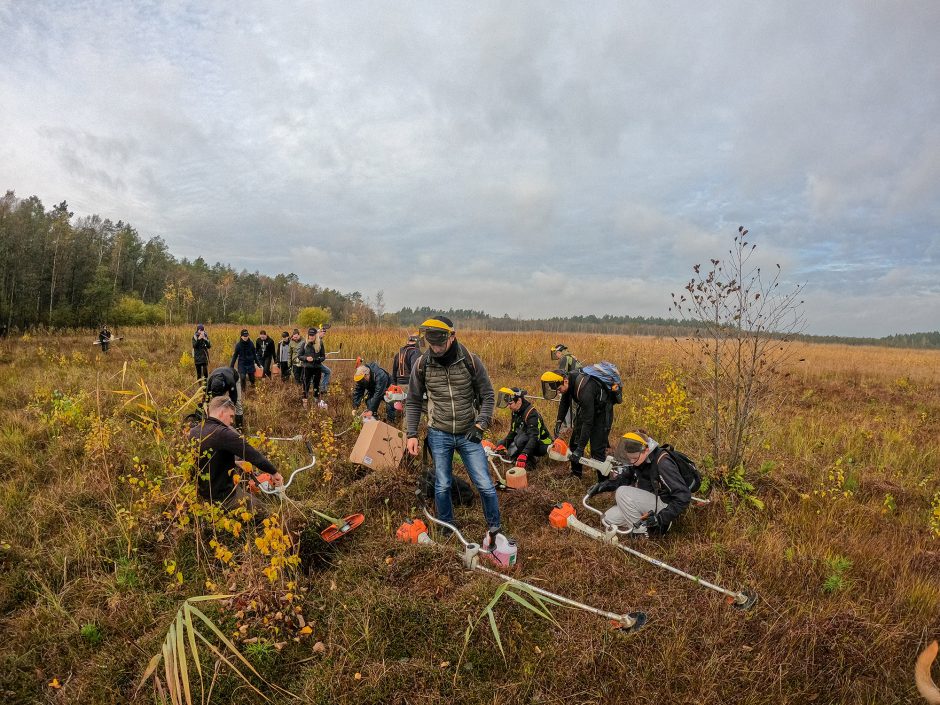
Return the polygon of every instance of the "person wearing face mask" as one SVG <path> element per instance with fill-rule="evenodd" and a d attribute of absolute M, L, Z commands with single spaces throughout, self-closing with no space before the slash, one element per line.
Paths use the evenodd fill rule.
<path fill-rule="evenodd" d="M 667 447 L 662 447 L 643 430 L 634 430 L 623 435 L 614 455 L 629 464 L 625 472 L 615 479 L 608 479 L 593 486 L 588 493 L 589 497 L 601 493 L 614 491 L 616 504 L 605 512 L 604 520 L 611 524 L 632 530 L 633 534 L 646 535 L 665 534 L 673 523 L 689 506 L 692 496 L 688 483 Z"/>
<path fill-rule="evenodd" d="M 437 516 L 442 521 L 453 523 L 451 488 L 453 480 L 453 454 L 458 453 L 480 495 L 488 528 L 487 538 L 491 544 L 502 531 L 497 495 L 488 471 L 485 453 L 481 443 L 492 418 L 495 396 L 492 384 L 482 360 L 457 341 L 454 323 L 443 315 L 427 319 L 418 330 L 429 349 L 417 359 L 411 373 L 405 407 L 408 452 L 415 457 L 419 451 L 418 428 L 423 409 L 428 415 L 427 445 L 434 462 L 434 491 Z"/>

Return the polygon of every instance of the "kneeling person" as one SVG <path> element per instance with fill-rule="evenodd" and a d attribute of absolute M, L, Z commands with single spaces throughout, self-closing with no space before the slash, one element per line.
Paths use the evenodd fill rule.
<path fill-rule="evenodd" d="M 510 388 L 502 387 L 497 396 L 497 406 L 509 408 L 512 412 L 511 424 L 509 434 L 497 444 L 496 451 L 504 450 L 515 461 L 517 467 L 531 469 L 535 464 L 537 458 L 545 455 L 553 440 L 538 410 L 525 397 L 527 392 L 516 387 Z"/>
<path fill-rule="evenodd" d="M 643 431 L 630 431 L 622 437 L 618 450 L 630 464 L 629 469 L 619 478 L 598 483 L 589 490 L 589 496 L 603 492 L 615 491 L 616 504 L 605 513 L 605 521 L 623 528 L 631 528 L 634 534 L 664 534 L 679 515 L 686 510 L 691 501 L 691 492 L 677 465 L 668 452 L 661 447 Z"/>
<path fill-rule="evenodd" d="M 249 505 L 253 505 L 252 497 L 233 481 L 233 474 L 237 474 L 236 457 L 243 459 L 263 472 L 271 473 L 274 485 L 282 485 L 283 479 L 273 464 L 260 452 L 248 444 L 246 439 L 231 426 L 235 417 L 235 404 L 227 397 L 214 397 L 209 403 L 208 418 L 192 427 L 189 433 L 190 438 L 199 441 L 198 471 L 198 493 L 200 497 L 211 502 L 221 503 L 225 509 L 230 510 L 236 507 L 245 497 Z M 208 478 L 203 477 L 208 472 Z"/>
<path fill-rule="evenodd" d="M 364 418 L 377 418 L 380 403 L 384 402 L 384 396 L 390 384 L 390 378 L 387 372 L 376 363 L 372 362 L 365 365 L 360 365 L 356 370 L 354 376 L 355 385 L 352 397 L 352 405 L 354 409 L 358 408 L 364 399 L 366 406 L 366 410 L 363 414 Z M 394 406 L 385 401 L 386 415 L 389 424 L 396 423 L 396 412 Z"/>

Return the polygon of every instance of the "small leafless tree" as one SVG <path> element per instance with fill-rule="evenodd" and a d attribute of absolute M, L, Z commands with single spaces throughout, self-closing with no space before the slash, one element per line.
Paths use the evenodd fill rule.
<path fill-rule="evenodd" d="M 693 373 L 690 381 L 708 416 L 710 449 L 717 468 L 742 474 L 756 425 L 775 388 L 774 379 L 794 353 L 790 345 L 795 335 L 802 332 L 805 322 L 801 297 L 805 284 L 798 284 L 787 290 L 781 289 L 781 268 L 778 263 L 769 276 L 751 261 L 756 247 L 745 228 L 739 227 L 726 259 L 710 259 L 711 267 L 704 275 L 700 264 L 693 266 L 694 275 L 679 294 L 673 293 L 671 311 L 683 318 L 696 321 L 698 325 L 690 338 L 692 345 L 683 348 L 694 357 Z"/>

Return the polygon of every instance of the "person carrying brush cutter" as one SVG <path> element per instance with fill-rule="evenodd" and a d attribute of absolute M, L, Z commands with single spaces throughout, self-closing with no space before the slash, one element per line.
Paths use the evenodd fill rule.
<path fill-rule="evenodd" d="M 457 341 L 454 323 L 446 317 L 438 316 L 424 321 L 419 330 L 429 349 L 417 359 L 411 373 L 405 407 L 408 451 L 413 457 L 419 453 L 418 427 L 422 412 L 425 408 L 428 416 L 427 445 L 433 458 L 435 474 L 434 489 L 437 518 L 448 523 L 453 523 L 451 488 L 453 480 L 453 455 L 458 452 L 480 495 L 488 528 L 485 545 L 495 542 L 502 529 L 497 494 L 488 470 L 486 455 L 481 443 L 491 421 L 494 405 L 494 391 L 482 360 Z"/>
<path fill-rule="evenodd" d="M 576 404 L 573 427 L 569 444 L 572 475 L 581 479 L 584 467 L 579 463 L 590 443 L 590 458 L 602 461 L 606 459 L 613 401 L 601 382 L 596 378 L 578 371 L 568 372 L 558 370 L 544 373 L 541 378 L 544 397 L 551 398 L 561 395 L 556 418 L 555 433 L 556 437 L 570 409 Z M 598 471 L 598 482 L 603 478 Z"/>
<path fill-rule="evenodd" d="M 503 451 L 516 463 L 516 467 L 534 469 L 538 457 L 545 456 L 553 440 L 538 410 L 525 397 L 527 392 L 516 387 L 510 388 L 502 387 L 497 394 L 497 406 L 501 408 L 509 408 L 512 413 L 510 429 L 506 437 L 497 443 L 495 450 L 499 452 Z"/>
<path fill-rule="evenodd" d="M 198 496 L 208 501 L 219 503 L 227 510 L 235 509 L 244 499 L 250 509 L 257 509 L 253 496 L 234 480 L 242 473 L 236 464 L 236 458 L 241 458 L 262 472 L 270 473 L 274 486 L 283 485 L 283 478 L 272 463 L 261 453 L 250 445 L 242 435 L 232 427 L 236 411 L 234 403 L 226 397 L 215 397 L 209 402 L 208 417 L 202 422 L 193 426 L 189 433 L 190 440 L 198 441 L 199 474 L 197 481 Z"/>
<path fill-rule="evenodd" d="M 619 477 L 599 482 L 588 491 L 589 496 L 614 490 L 616 504 L 605 513 L 605 520 L 614 525 L 630 529 L 634 535 L 661 535 L 667 532 L 673 521 L 685 511 L 691 502 L 691 492 L 676 463 L 668 452 L 641 429 L 623 434 L 615 455 L 630 464 Z"/>

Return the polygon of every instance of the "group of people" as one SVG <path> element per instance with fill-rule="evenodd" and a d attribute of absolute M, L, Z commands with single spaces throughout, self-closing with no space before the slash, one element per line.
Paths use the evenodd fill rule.
<path fill-rule="evenodd" d="M 503 530 L 498 498 L 482 443 L 492 424 L 495 407 L 508 408 L 512 414 L 508 433 L 494 447 L 521 468 L 533 469 L 562 431 L 570 427 L 570 474 L 581 479 L 583 456 L 603 461 L 612 450 L 627 469 L 612 479 L 599 474 L 588 494 L 615 492 L 615 504 L 604 516 L 609 523 L 639 535 L 664 533 L 691 502 L 691 492 L 671 454 L 641 429 L 623 434 L 616 449 L 609 444 L 615 406 L 622 401 L 619 373 L 609 362 L 584 367 L 563 343 L 550 349 L 554 369 L 541 374 L 542 398 L 559 400 L 553 431 L 520 387 L 502 387 L 495 392 L 483 360 L 457 340 L 456 325 L 448 317 L 438 316 L 427 319 L 394 356 L 389 374 L 377 361 L 361 365 L 354 370 L 353 408 L 365 403 L 364 417 L 376 417 L 383 402 L 388 422 L 395 423 L 403 410 L 407 452 L 415 457 L 420 453 L 419 427 L 422 416 L 428 417 L 424 444 L 433 461 L 435 506 L 438 519 L 453 524 L 452 486 L 454 453 L 458 454 L 481 498 L 488 531 L 483 543 L 492 544 Z M 306 341 L 301 341 L 297 328 L 291 336 L 284 332 L 276 353 L 264 330 L 253 344 L 247 330 L 242 331 L 229 366 L 214 370 L 207 378 L 209 424 L 241 427 L 243 421 L 238 379 L 247 376 L 253 385 L 256 368 L 270 376 L 270 362 L 277 353 L 282 378 L 300 383 L 305 404 L 311 387 L 321 406 L 324 393 L 325 327 L 309 329 Z M 219 434 L 224 461 L 204 460 L 211 479 L 199 491 L 215 499 L 235 493 L 228 453 L 234 451 L 230 432 Z M 208 360 L 195 354 L 210 347 L 203 325 L 193 335 L 194 360 L 204 375 Z M 214 435 L 195 428 L 190 435 L 200 440 L 200 457 L 214 448 Z M 389 401 L 387 393 L 395 384 L 405 390 L 404 401 Z M 277 478 L 276 469 L 241 455 Z M 258 454 L 245 443 L 245 453 Z"/>

